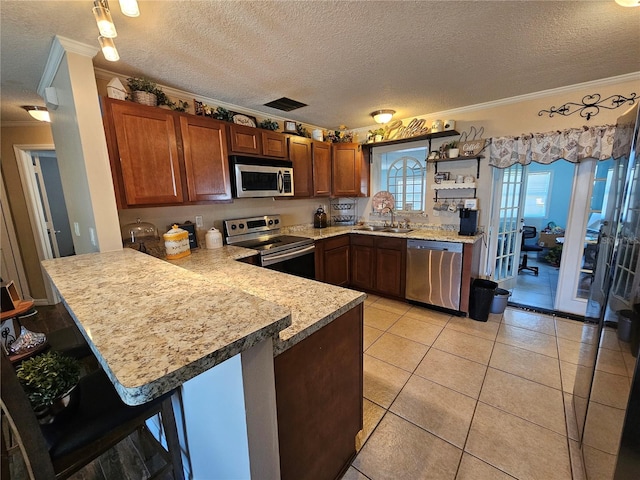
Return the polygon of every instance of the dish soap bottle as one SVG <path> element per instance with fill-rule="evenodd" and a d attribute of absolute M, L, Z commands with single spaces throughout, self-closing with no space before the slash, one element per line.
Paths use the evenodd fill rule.
<path fill-rule="evenodd" d="M 314 228 L 326 228 L 327 226 L 327 216 L 323 208 L 321 204 L 314 215 Z"/>
<path fill-rule="evenodd" d="M 219 248 L 223 246 L 221 233 L 214 226 L 206 234 L 205 239 L 206 249 L 212 249 Z"/>

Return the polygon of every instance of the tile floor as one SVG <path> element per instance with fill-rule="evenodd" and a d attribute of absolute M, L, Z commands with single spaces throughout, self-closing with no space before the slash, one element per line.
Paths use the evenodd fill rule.
<path fill-rule="evenodd" d="M 518 274 L 516 287 L 512 291 L 512 295 L 508 301 L 521 305 L 540 308 L 548 310 L 553 310 L 558 281 L 559 267 L 554 267 L 541 259 L 546 252 L 528 252 L 528 265 L 535 266 L 539 268 L 537 277 L 532 271 L 524 270 Z"/>
<path fill-rule="evenodd" d="M 565 412 L 571 409 L 573 385 L 582 335 L 582 323 L 510 308 L 502 315 L 490 315 L 489 322 L 478 322 L 370 295 L 365 304 L 364 335 L 364 429 L 357 440 L 358 454 L 342 479 L 457 479 L 579 479 L 581 475 L 572 476 L 570 446 L 577 434 L 566 429 Z"/>

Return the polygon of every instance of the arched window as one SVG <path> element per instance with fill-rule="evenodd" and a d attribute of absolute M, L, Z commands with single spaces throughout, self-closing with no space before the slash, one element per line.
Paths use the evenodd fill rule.
<path fill-rule="evenodd" d="M 424 159 L 421 161 L 414 157 L 405 155 L 390 162 L 387 169 L 387 183 L 386 188 L 394 197 L 396 210 L 411 211 L 424 211 L 425 187 L 425 173 L 426 167 Z M 383 173 L 386 163 L 386 157 L 383 160 Z"/>

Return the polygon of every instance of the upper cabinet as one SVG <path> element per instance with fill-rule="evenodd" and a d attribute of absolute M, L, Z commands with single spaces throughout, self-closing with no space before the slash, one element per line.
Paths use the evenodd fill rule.
<path fill-rule="evenodd" d="M 318 141 L 312 141 L 312 157 L 313 179 L 313 195 L 317 197 L 327 196 L 331 196 L 331 144 Z"/>
<path fill-rule="evenodd" d="M 176 117 L 172 112 L 156 108 L 142 106 L 135 103 L 105 99 L 105 129 L 112 134 L 108 141 L 116 191 L 121 207 L 132 206 L 180 203 L 184 200 L 176 131 Z"/>
<path fill-rule="evenodd" d="M 193 202 L 231 200 L 231 191 L 229 165 L 227 158 L 227 140 L 225 128 L 225 123 L 203 117 L 188 115 L 180 116 L 180 129 L 183 145 L 183 151 L 187 184 L 188 200 Z"/>
<path fill-rule="evenodd" d="M 363 153 L 361 145 L 356 143 L 334 143 L 332 146 L 332 196 L 337 197 L 364 197 L 369 196 L 369 165 L 368 160 Z"/>
<path fill-rule="evenodd" d="M 287 158 L 287 150 L 286 137 L 280 133 L 237 124 L 229 124 L 229 142 L 230 152 L 234 154 L 246 154 L 260 156 L 265 156 L 284 159 Z"/>
<path fill-rule="evenodd" d="M 313 194 L 313 180 L 312 157 L 312 140 L 308 138 L 294 135 L 288 137 L 289 158 L 293 163 L 294 185 L 294 197 L 311 197 Z"/>
<path fill-rule="evenodd" d="M 113 99 L 104 98 L 104 122 L 115 190 L 119 208 L 158 205 L 176 205 L 194 202 L 231 202 L 231 188 L 227 155 L 226 125 L 219 121 Z"/>

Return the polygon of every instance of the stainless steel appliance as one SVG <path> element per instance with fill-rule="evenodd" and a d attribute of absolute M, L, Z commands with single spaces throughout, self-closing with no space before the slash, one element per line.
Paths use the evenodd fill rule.
<path fill-rule="evenodd" d="M 259 265 L 275 270 L 315 280 L 315 247 L 312 238 L 280 234 L 281 220 L 280 215 L 266 215 L 261 216 L 228 220 L 223 221 L 226 243 L 232 245 L 254 249 L 259 252 Z"/>
<path fill-rule="evenodd" d="M 234 198 L 257 197 L 285 197 L 294 195 L 293 171 L 293 165 L 292 161 L 241 156 L 229 156 L 232 180 L 232 194 Z"/>
<path fill-rule="evenodd" d="M 460 243 L 409 239 L 407 243 L 406 278 L 406 299 L 459 311 L 461 294 L 462 260 L 463 244 Z"/>

